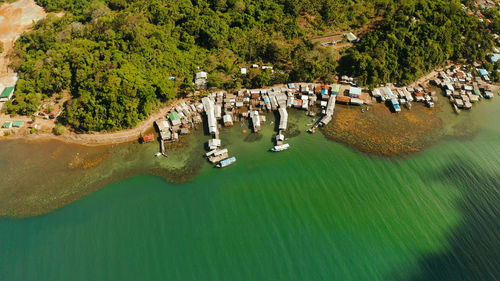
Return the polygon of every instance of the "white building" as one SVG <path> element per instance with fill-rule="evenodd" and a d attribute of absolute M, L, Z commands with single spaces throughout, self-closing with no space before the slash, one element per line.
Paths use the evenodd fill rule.
<path fill-rule="evenodd" d="M 359 98 L 361 95 L 361 88 L 353 87 L 352 86 L 349 90 L 349 96 L 355 98 Z"/>
<path fill-rule="evenodd" d="M 200 89 L 206 89 L 208 85 L 208 76 L 207 72 L 197 72 L 195 76 L 195 80 L 194 82 L 196 87 Z"/>

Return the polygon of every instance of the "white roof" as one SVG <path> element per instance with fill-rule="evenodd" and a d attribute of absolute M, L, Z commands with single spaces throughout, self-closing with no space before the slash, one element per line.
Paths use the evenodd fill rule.
<path fill-rule="evenodd" d="M 221 144 L 221 140 L 219 139 L 210 139 L 209 142 L 209 144 L 219 145 Z"/>
<path fill-rule="evenodd" d="M 223 149 L 215 152 L 214 151 L 214 156 L 218 156 L 229 152 L 228 151 L 227 149 Z M 220 140 L 219 141 L 220 143 Z"/>
<path fill-rule="evenodd" d="M 349 94 L 352 95 L 360 96 L 361 94 L 361 88 L 353 87 L 351 87 L 349 91 Z"/>
<path fill-rule="evenodd" d="M 362 105 L 364 103 L 363 100 L 356 98 L 351 98 L 351 103 L 354 104 Z"/>
<path fill-rule="evenodd" d="M 279 108 L 280 121 L 279 125 L 279 129 L 282 130 L 286 130 L 287 126 L 288 114 L 285 108 Z"/>
<path fill-rule="evenodd" d="M 251 113 L 252 117 L 252 121 L 255 127 L 259 127 L 260 125 L 260 119 L 258 111 L 252 111 Z"/>
<path fill-rule="evenodd" d="M 207 72 L 199 72 L 197 73 L 196 74 L 196 79 L 207 79 Z"/>

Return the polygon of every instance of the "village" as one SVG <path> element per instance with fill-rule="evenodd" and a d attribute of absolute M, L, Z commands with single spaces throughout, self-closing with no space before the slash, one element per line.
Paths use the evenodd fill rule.
<path fill-rule="evenodd" d="M 235 162 L 237 158 L 231 157 L 228 149 L 223 147 L 220 137 L 220 128 L 233 126 L 247 120 L 254 134 L 259 132 L 268 112 L 276 112 L 278 117 L 276 130 L 275 145 L 269 151 L 276 152 L 286 150 L 291 147 L 286 141 L 286 132 L 288 124 L 288 110 L 302 110 L 315 121 L 307 131 L 313 134 L 318 127 L 327 126 L 333 119 L 336 104 L 360 107 L 361 112 L 369 111 L 369 106 L 375 103 L 384 103 L 390 111 L 396 114 L 404 110 L 410 110 L 414 103 L 433 109 L 440 95 L 449 99 L 451 106 L 457 114 L 463 109 L 471 109 L 473 104 L 483 99 L 490 99 L 494 97 L 487 72 L 483 69 L 456 65 L 439 72 L 437 77 L 413 87 L 397 87 L 391 84 L 370 90 L 365 88 L 358 87 L 354 78 L 342 75 L 336 84 L 325 85 L 318 83 L 291 83 L 263 89 L 243 89 L 233 93 L 222 91 L 214 91 L 196 101 L 181 102 L 164 117 L 155 122 L 155 126 L 158 131 L 161 150 L 156 156 L 166 156 L 165 143 L 179 141 L 179 135 L 189 134 L 191 130 L 205 123 L 206 131 L 211 137 L 206 146 L 207 152 L 205 156 L 209 162 L 219 167 L 225 167 Z M 198 72 L 195 76 L 195 84 L 201 88 L 206 87 L 207 72 Z M 147 134 L 142 137 L 143 142 L 155 141 L 155 134 Z M 434 88 L 441 91 L 430 91 Z"/>
<path fill-rule="evenodd" d="M 277 152 L 289 149 L 286 133 L 288 126 L 288 110 L 303 110 L 308 117 L 314 118 L 307 129 L 308 133 L 315 133 L 318 128 L 329 124 L 334 118 L 336 104 L 359 107 L 362 113 L 369 110 L 371 105 L 378 103 L 384 104 L 390 111 L 396 114 L 404 110 L 411 110 L 412 106 L 424 106 L 432 109 L 440 96 L 448 100 L 453 111 L 458 114 L 463 110 L 471 110 L 474 104 L 483 99 L 492 99 L 496 88 L 491 82 L 490 73 L 479 64 L 473 65 L 452 65 L 425 78 L 427 80 L 406 87 L 392 84 L 382 85 L 372 90 L 358 86 L 355 78 L 347 76 L 334 77 L 337 83 L 327 85 L 320 83 L 292 83 L 260 89 L 242 89 L 235 92 L 222 91 L 215 89 L 208 91 L 199 91 L 191 98 L 175 103 L 169 112 L 154 122 L 158 135 L 158 139 L 154 134 L 145 134 L 140 138 L 141 142 L 149 142 L 159 139 L 160 149 L 156 156 L 168 157 L 165 144 L 179 141 L 179 135 L 186 135 L 201 125 L 212 138 L 206 145 L 207 152 L 204 157 L 217 167 L 224 167 L 235 162 L 236 158 L 230 156 L 230 152 L 223 146 L 220 136 L 220 128 L 248 122 L 253 133 L 258 133 L 262 125 L 266 123 L 266 113 L 276 112 L 275 145 L 270 151 Z M 64 105 L 56 101 L 44 102 L 33 116 L 9 118 L 2 120 L 2 130 L 4 136 L 21 132 L 36 133 L 42 129 L 40 123 L 46 127 L 56 123 Z M 0 106 L 15 97 L 14 93 L 15 85 L 8 87 L 0 86 Z M 194 85 L 201 90 L 208 88 L 208 73 L 200 71 L 194 76 Z M 250 67 L 274 71 L 272 66 L 260 66 L 255 64 Z M 498 60 L 500 56 L 493 52 L 489 57 L 491 62 Z M 243 75 L 248 71 L 243 66 L 240 70 Z"/>

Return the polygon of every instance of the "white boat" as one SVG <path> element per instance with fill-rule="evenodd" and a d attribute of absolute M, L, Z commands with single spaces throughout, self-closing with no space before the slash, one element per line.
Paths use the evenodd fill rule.
<path fill-rule="evenodd" d="M 219 162 L 220 163 L 216 165 L 216 167 L 221 168 L 227 167 L 228 166 L 236 162 L 236 158 L 235 157 L 231 157 L 231 158 L 226 159 Z"/>
<path fill-rule="evenodd" d="M 273 152 L 278 152 L 286 150 L 290 148 L 290 145 L 288 144 L 284 144 L 282 145 L 275 146 L 270 150 Z"/>
<path fill-rule="evenodd" d="M 155 154 L 155 157 L 159 157 L 163 154 L 160 152 L 159 152 Z"/>

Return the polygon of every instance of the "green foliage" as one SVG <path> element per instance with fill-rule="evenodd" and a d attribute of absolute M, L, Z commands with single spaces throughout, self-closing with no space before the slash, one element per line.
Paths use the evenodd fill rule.
<path fill-rule="evenodd" d="M 376 31 L 368 34 L 362 38 L 360 43 L 348 50 L 340 62 L 339 72 L 345 73 L 359 77 L 360 84 L 371 85 L 388 82 L 395 82 L 408 83 L 449 60 L 457 60 L 464 59 L 471 62 L 485 59 L 485 51 L 492 48 L 492 37 L 487 29 L 487 25 L 468 15 L 464 12 L 457 1 L 441 1 L 420 0 L 418 1 L 408 1 L 390 13 Z"/>
<path fill-rule="evenodd" d="M 313 44 L 306 38 L 306 33 L 321 33 L 327 29 L 346 30 L 369 23 L 377 16 L 385 16 L 386 20 L 377 30 L 364 36 L 360 44 L 348 52 L 341 62 L 339 69 L 360 77 L 362 83 L 370 84 L 391 80 L 408 81 L 448 59 L 468 58 L 473 59 L 483 58 L 490 39 L 482 33 L 483 27 L 465 15 L 455 2 L 423 0 L 394 1 L 390 0 L 358 0 L 354 1 L 334 0 L 133 0 L 35 0 L 49 11 L 66 11 L 62 18 L 51 16 L 36 24 L 33 30 L 22 35 L 15 44 L 12 67 L 20 74 L 14 100 L 5 104 L 5 112 L 29 115 L 36 111 L 44 99 L 67 92 L 72 96 L 65 106 L 59 121 L 75 129 L 87 131 L 111 131 L 133 127 L 159 107 L 175 97 L 193 90 L 193 75 L 199 67 L 209 73 L 209 86 L 221 88 L 257 87 L 294 80 L 299 81 L 330 80 L 338 65 L 334 57 L 335 53 Z M 239 68 L 253 63 L 274 65 L 274 72 L 249 69 L 249 75 L 239 75 Z M 302 30 L 304 19 L 309 23 Z M 418 19 L 415 23 L 408 18 Z"/>
<path fill-rule="evenodd" d="M 318 67 L 318 59 L 323 58 L 325 54 L 311 58 L 306 70 L 302 69 L 303 54 L 295 55 L 294 49 L 305 44 L 300 40 L 304 35 L 298 24 L 297 6 L 290 10 L 286 9 L 289 3 L 282 0 L 234 0 L 228 1 L 206 0 L 193 1 L 141 0 L 130 1 L 118 0 L 93 1 L 89 0 L 36 0 L 49 11 L 65 10 L 63 18 L 52 16 L 36 24 L 34 30 L 25 34 L 17 41 L 13 66 L 20 74 L 15 101 L 7 104 L 6 110 L 11 113 L 30 114 L 37 110 L 42 100 L 64 91 L 70 92 L 72 98 L 65 106 L 61 121 L 76 129 L 87 131 L 109 131 L 133 127 L 160 105 L 174 98 L 179 91 L 188 91 L 192 89 L 192 77 L 198 66 L 209 72 L 209 85 L 218 88 L 236 88 L 253 85 L 268 85 L 276 81 L 283 81 L 291 76 L 305 76 L 294 72 L 313 71 L 306 77 L 311 79 L 320 78 L 329 68 L 325 66 Z M 268 63 L 285 70 L 276 75 L 265 71 L 250 79 L 238 78 L 240 66 L 251 62 Z M 315 15 L 324 6 L 309 6 L 305 11 Z M 177 77 L 174 82 L 167 79 L 171 76 Z M 309 50 L 317 49 L 308 45 Z"/>
<path fill-rule="evenodd" d="M 65 133 L 66 131 L 66 127 L 65 127 L 61 124 L 57 124 L 53 129 L 53 133 L 56 135 L 61 135 Z"/>

